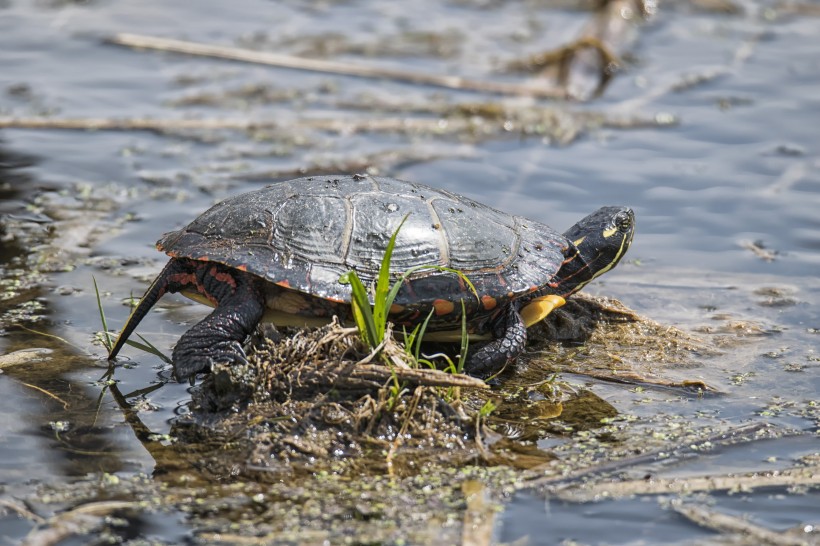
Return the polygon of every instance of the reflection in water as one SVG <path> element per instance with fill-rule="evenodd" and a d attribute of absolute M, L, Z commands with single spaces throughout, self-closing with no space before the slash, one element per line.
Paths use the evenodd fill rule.
<path fill-rule="evenodd" d="M 108 402 L 104 381 L 95 381 L 94 376 L 101 377 L 105 370 L 94 370 L 95 363 L 80 349 L 57 337 L 60 332 L 48 318 L 48 288 L 37 268 L 36 249 L 47 243 L 50 232 L 43 227 L 49 218 L 27 208 L 37 190 L 37 180 L 24 170 L 36 164 L 34 159 L 0 147 L 0 306 L 0 347 L 5 356 L 0 383 L 0 400 L 2 404 L 3 441 L 0 445 L 0 483 L 10 484 L 36 480 L 51 481 L 56 476 L 80 476 L 99 471 L 114 472 L 128 468 L 121 458 L 123 443 L 105 406 Z M 71 370 L 91 368 L 85 378 L 72 378 Z M 18 350 L 19 361 L 12 366 L 8 354 Z"/>
<path fill-rule="evenodd" d="M 4 280 L 5 286 L 9 277 L 7 270 L 10 264 L 24 253 L 8 224 L 15 218 L 19 218 L 26 209 L 22 200 L 25 190 L 31 191 L 32 179 L 21 170 L 33 164 L 33 158 L 13 152 L 0 144 L 0 242 L 0 274 L 0 279 Z"/>

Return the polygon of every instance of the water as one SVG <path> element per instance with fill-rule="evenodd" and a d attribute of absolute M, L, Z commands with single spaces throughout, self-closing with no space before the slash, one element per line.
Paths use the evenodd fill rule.
<path fill-rule="evenodd" d="M 499 134 L 487 139 L 456 139 L 423 134 L 342 134 L 295 128 L 253 136 L 228 131 L 164 134 L 141 132 L 79 132 L 8 129 L 0 131 L 0 214 L 11 215 L 30 239 L 3 240 L 0 258 L 5 281 L 20 284 L 2 307 L 0 352 L 36 347 L 56 351 L 48 362 L 9 368 L 0 378 L 0 486 L 6 495 L 26 496 L 34 485 L 106 472 L 124 476 L 151 472 L 154 464 L 105 390 L 104 350 L 92 340 L 99 327 L 92 282 L 95 276 L 112 329 L 125 321 L 129 294 L 139 295 L 165 261 L 152 246 L 162 233 L 180 227 L 220 198 L 268 183 L 249 175 L 387 156 L 398 150 L 401 158 L 383 163 L 382 173 L 455 191 L 508 211 L 545 221 L 561 231 L 602 204 L 625 204 L 635 209 L 639 228 L 626 262 L 587 290 L 613 296 L 654 319 L 689 330 L 722 325 L 720 315 L 751 323 L 768 332 L 694 371 L 673 371 L 683 378 L 695 374 L 726 391 L 724 398 L 683 401 L 662 391 L 638 395 L 617 385 L 595 384 L 594 390 L 624 413 L 695 416 L 705 414 L 728 425 L 760 421 L 816 435 L 816 421 L 796 410 L 771 411 L 774 399 L 800 407 L 817 398 L 817 343 L 820 326 L 820 156 L 816 131 L 820 123 L 820 18 L 792 15 L 746 1 L 740 14 L 724 15 L 669 5 L 640 30 L 633 61 L 598 101 L 568 107 L 618 115 L 677 116 L 681 124 L 665 128 L 592 129 L 570 145 L 556 148 L 541 138 Z M 172 5 L 154 1 L 126 4 L 7 1 L 0 5 L 0 114 L 21 116 L 275 119 L 393 117 L 396 113 L 366 110 L 373 101 L 431 104 L 441 99 L 476 102 L 487 97 L 393 82 L 331 76 L 125 49 L 102 44 L 100 38 L 115 32 L 132 32 L 221 44 L 252 43 L 278 52 L 299 54 L 337 43 L 331 58 L 411 70 L 513 81 L 517 78 L 493 72 L 502 62 L 563 43 L 584 23 L 587 13 L 544 8 L 535 3 L 488 3 L 272 2 L 249 0 Z M 531 544 L 569 539 L 591 543 L 680 542 L 714 537 L 648 498 L 581 505 L 526 492 L 506 505 L 495 535 L 504 542 L 530 535 Z M 715 497 L 719 509 L 752 514 L 759 524 L 778 531 L 816 518 L 816 493 L 795 495 L 779 492 Z M 204 310 L 179 298 L 166 297 L 139 330 L 165 352 Z M 730 450 L 696 471 L 756 470 L 768 456 L 792 461 L 817 447 L 778 439 L 751 461 Z M 190 398 L 187 386 L 169 383 L 146 396 L 151 408 L 139 415 L 153 432 L 167 433 L 170 420 Z M 134 363 L 115 372 L 122 393 L 151 387 L 169 372 L 159 359 L 129 351 Z M 177 525 L 158 520 L 143 535 L 173 541 L 184 535 Z M 31 526 L 8 514 L 1 519 L 4 537 L 23 537 Z M 291 99 L 241 93 L 251 84 Z M 690 76 L 715 75 L 698 84 L 671 90 Z M 769 262 L 750 249 L 754 244 L 773 254 Z M 19 328 L 20 323 L 71 344 Z M 209 103 L 201 98 L 234 91 Z M 419 40 L 415 32 L 436 33 Z"/>

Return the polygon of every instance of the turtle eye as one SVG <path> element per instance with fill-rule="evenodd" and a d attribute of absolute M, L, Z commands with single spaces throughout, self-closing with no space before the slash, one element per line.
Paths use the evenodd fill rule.
<path fill-rule="evenodd" d="M 631 228 L 632 224 L 632 220 L 629 214 L 623 211 L 616 214 L 614 221 L 615 226 L 622 232 L 626 232 Z"/>

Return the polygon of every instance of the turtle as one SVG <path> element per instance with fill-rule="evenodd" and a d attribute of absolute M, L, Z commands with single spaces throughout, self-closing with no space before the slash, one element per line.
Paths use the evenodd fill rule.
<path fill-rule="evenodd" d="M 173 375 L 178 381 L 191 380 L 217 363 L 247 363 L 243 342 L 263 319 L 279 326 L 311 326 L 328 323 L 335 314 L 342 322 L 352 319 L 351 286 L 339 280 L 346 272 L 355 271 L 366 287 L 376 279 L 390 237 L 404 221 L 397 234 L 389 270 L 394 276 L 424 263 L 461 271 L 463 277 L 441 269 L 417 269 L 404 279 L 387 317 L 397 326 L 414 327 L 429 318 L 426 337 L 447 340 L 462 333 L 462 319 L 471 338 L 489 340 L 467 356 L 464 372 L 485 379 L 498 373 L 524 351 L 528 329 L 593 279 L 613 268 L 625 254 L 633 238 L 635 219 L 631 208 L 607 205 L 582 219 L 562 234 L 542 223 L 501 211 L 458 194 L 414 182 L 368 175 L 302 177 L 277 183 L 220 201 L 184 228 L 163 235 L 155 246 L 171 257 L 132 312 L 108 356 L 113 360 L 137 325 L 163 294 L 179 292 L 216 309 L 181 336 L 172 352 Z"/>

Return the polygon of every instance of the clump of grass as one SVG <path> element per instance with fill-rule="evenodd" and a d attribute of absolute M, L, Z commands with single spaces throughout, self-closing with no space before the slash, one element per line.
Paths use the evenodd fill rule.
<path fill-rule="evenodd" d="M 477 298 L 477 293 L 473 284 L 462 272 L 449 267 L 427 264 L 412 267 L 405 272 L 390 286 L 390 264 L 397 236 L 409 215 L 405 215 L 391 237 L 382 258 L 373 293 L 373 303 L 371 307 L 368 291 L 354 270 L 349 271 L 340 277 L 340 282 L 351 285 L 352 294 L 351 303 L 354 319 L 359 332 L 364 342 L 374 351 L 378 353 L 383 345 L 388 322 L 389 311 L 403 283 L 411 274 L 424 269 L 432 269 L 457 275 L 463 280 Z M 421 353 L 421 344 L 428 325 L 434 311 L 431 310 L 426 319 L 409 333 L 405 332 L 405 353 L 411 362 L 435 368 L 432 358 L 442 357 L 448 364 L 446 368 L 454 373 L 460 373 L 463 369 L 469 343 L 466 327 L 466 309 L 462 299 L 461 349 L 458 362 L 454 363 L 447 355 L 440 354 L 425 358 Z M 393 389 L 399 391 L 397 383 Z"/>

